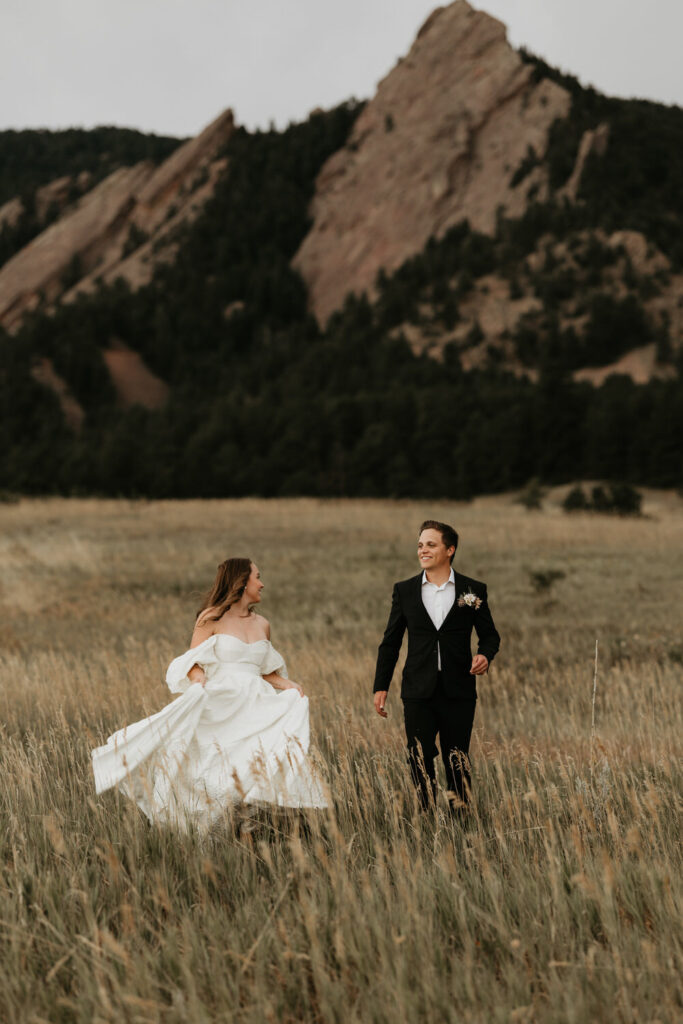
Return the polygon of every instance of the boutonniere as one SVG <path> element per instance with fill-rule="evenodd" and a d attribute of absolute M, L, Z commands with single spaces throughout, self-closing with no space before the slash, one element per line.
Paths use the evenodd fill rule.
<path fill-rule="evenodd" d="M 469 591 L 463 594 L 456 600 L 459 607 L 467 607 L 472 608 L 475 610 L 479 609 L 482 603 L 481 598 L 477 597 L 473 592 Z"/>

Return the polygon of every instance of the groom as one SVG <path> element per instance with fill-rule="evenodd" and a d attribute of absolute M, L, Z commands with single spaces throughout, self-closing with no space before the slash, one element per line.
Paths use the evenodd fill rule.
<path fill-rule="evenodd" d="M 420 528 L 417 552 L 422 571 L 418 575 L 394 585 L 390 615 L 378 653 L 374 687 L 374 706 L 379 715 L 386 718 L 386 699 L 406 627 L 408 631 L 408 652 L 402 678 L 401 696 L 403 701 L 410 771 L 423 810 L 433 805 L 436 797 L 434 757 L 437 753 L 435 742 L 438 733 L 446 775 L 448 800 L 454 813 L 464 811 L 469 798 L 470 782 L 468 754 L 476 703 L 476 676 L 486 672 L 500 645 L 500 639 L 488 607 L 486 585 L 452 570 L 452 563 L 458 543 L 458 534 L 450 525 L 427 519 Z M 478 653 L 472 658 L 470 640 L 473 627 L 478 637 Z"/>

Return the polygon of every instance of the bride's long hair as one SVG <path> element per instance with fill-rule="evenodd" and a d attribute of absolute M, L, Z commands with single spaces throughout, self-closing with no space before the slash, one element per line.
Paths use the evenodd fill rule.
<path fill-rule="evenodd" d="M 208 608 L 212 609 L 211 615 L 203 616 L 204 621 L 218 621 L 226 611 L 242 597 L 252 570 L 252 561 L 247 558 L 232 558 L 224 561 L 218 566 L 216 576 L 211 589 L 207 592 L 197 613 L 197 621 Z"/>

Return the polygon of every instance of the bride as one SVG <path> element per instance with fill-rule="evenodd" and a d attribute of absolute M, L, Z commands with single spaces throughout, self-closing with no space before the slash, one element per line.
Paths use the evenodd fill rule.
<path fill-rule="evenodd" d="M 205 828 L 222 815 L 227 804 L 273 804 L 283 807 L 327 807 L 319 777 L 309 759 L 309 704 L 299 684 L 289 680 L 283 657 L 271 646 L 269 622 L 250 608 L 260 602 L 263 586 L 257 566 L 247 558 L 233 558 L 220 563 L 214 584 L 198 613 L 190 649 L 171 662 L 165 679 L 171 692 L 183 694 L 156 714 L 119 730 L 91 754 L 97 793 L 115 786 L 137 802 L 149 819 L 184 826 L 191 821 Z"/>

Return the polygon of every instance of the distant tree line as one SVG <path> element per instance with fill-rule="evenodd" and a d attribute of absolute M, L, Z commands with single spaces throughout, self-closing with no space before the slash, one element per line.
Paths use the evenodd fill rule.
<path fill-rule="evenodd" d="M 615 483 L 605 487 L 599 484 L 593 486 L 588 497 L 581 485 L 575 485 L 567 494 L 563 502 L 563 509 L 568 512 L 588 511 L 615 514 L 626 516 L 641 516 L 642 496 L 632 485 Z"/>
<path fill-rule="evenodd" d="M 74 128 L 58 131 L 43 129 L 9 130 L 0 131 L 0 205 L 13 197 L 23 195 L 64 175 L 76 176 L 83 171 L 89 171 L 96 182 L 118 167 L 132 165 L 142 160 L 160 162 L 173 152 L 183 140 L 176 138 L 143 133 L 132 129 L 102 126 L 90 130 Z"/>

